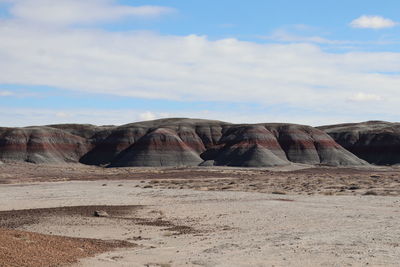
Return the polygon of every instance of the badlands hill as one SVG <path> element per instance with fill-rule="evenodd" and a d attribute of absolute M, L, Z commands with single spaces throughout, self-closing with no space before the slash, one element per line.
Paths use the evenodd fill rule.
<path fill-rule="evenodd" d="M 331 134 L 327 128 L 319 129 L 302 125 L 273 123 L 267 124 L 234 124 L 218 121 L 191 119 L 163 119 L 158 120 L 134 123 L 120 126 L 101 126 L 70 124 L 20 128 L 0 128 L 0 161 L 23 161 L 37 163 L 57 163 L 80 162 L 84 164 L 114 167 L 145 166 L 223 166 L 262 167 L 286 165 L 291 163 L 320 164 L 336 166 L 343 166 L 366 165 L 367 163 L 345 149 L 330 136 L 322 130 L 326 130 Z"/>
<path fill-rule="evenodd" d="M 330 135 L 336 142 L 354 154 L 370 163 L 378 165 L 391 165 L 400 164 L 400 123 L 394 123 L 379 121 L 368 121 L 369 122 L 333 125 L 318 127 L 319 129 L 324 131 Z"/>

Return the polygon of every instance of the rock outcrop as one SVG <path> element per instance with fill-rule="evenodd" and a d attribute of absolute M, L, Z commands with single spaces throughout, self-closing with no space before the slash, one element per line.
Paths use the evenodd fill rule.
<path fill-rule="evenodd" d="M 262 167 L 286 165 L 292 162 L 310 164 L 322 164 L 335 166 L 352 165 L 366 165 L 366 162 L 358 158 L 333 140 L 329 135 L 318 129 L 308 126 L 289 124 L 233 124 L 217 121 L 189 119 L 165 119 L 161 120 L 134 123 L 120 126 L 101 126 L 69 124 L 38 127 L 16 128 L 0 128 L 0 161 L 25 161 L 37 163 L 52 163 L 79 162 L 90 165 L 99 165 L 113 167 L 146 166 L 150 167 L 165 166 L 223 166 Z"/>
<path fill-rule="evenodd" d="M 339 144 L 360 158 L 365 160 L 370 163 L 378 165 L 394 165 L 400 163 L 400 123 L 394 123 L 379 121 L 367 121 L 369 122 L 342 124 L 317 127 L 324 131 L 332 137 Z"/>

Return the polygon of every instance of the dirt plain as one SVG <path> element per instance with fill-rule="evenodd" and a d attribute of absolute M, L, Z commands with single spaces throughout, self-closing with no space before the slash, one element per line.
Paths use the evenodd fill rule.
<path fill-rule="evenodd" d="M 285 167 L 257 168 L 200 167 L 188 168 L 105 168 L 76 164 L 54 165 L 46 165 L 23 163 L 13 163 L 11 164 L 0 164 L 0 184 L 10 184 L 42 182 L 80 181 L 103 180 L 138 180 L 142 183 L 138 187 L 173 189 L 183 189 L 227 191 L 240 191 L 279 194 L 305 194 L 310 195 L 314 194 L 333 195 L 367 195 L 400 196 L 400 166 L 389 167 L 373 166 L 353 168 L 320 166 L 316 167 L 308 165 L 294 164 Z"/>
<path fill-rule="evenodd" d="M 400 262 L 400 196 L 400 167 L 335 168 L 294 165 L 284 168 L 247 169 L 233 168 L 115 168 L 111 169 L 74 164 L 66 165 L 42 165 L 14 163 L 0 165 L 0 266 L 55 266 L 59 265 L 88 266 L 364 266 L 398 266 Z M 107 211 L 108 217 L 93 217 L 96 210 Z M 44 253 L 54 241 L 57 245 L 51 245 L 53 251 L 49 254 Z M 64 250 L 56 252 L 58 246 Z"/>

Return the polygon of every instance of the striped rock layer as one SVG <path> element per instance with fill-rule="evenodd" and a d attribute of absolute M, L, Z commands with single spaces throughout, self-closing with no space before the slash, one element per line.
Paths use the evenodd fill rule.
<path fill-rule="evenodd" d="M 217 121 L 189 119 L 164 119 L 159 120 L 135 123 L 119 126 L 100 126 L 71 124 L 21 128 L 0 128 L 0 161 L 26 161 L 36 163 L 58 163 L 79 162 L 84 164 L 114 167 L 146 166 L 150 167 L 167 166 L 222 166 L 263 167 L 287 165 L 291 163 L 320 164 L 336 166 L 351 165 L 363 165 L 368 164 L 346 150 L 323 131 L 309 126 L 290 124 L 233 124 Z"/>
<path fill-rule="evenodd" d="M 339 144 L 354 154 L 370 163 L 378 165 L 391 165 L 400 164 L 400 123 L 394 123 L 379 121 L 367 121 L 369 122 L 346 124 L 333 125 L 318 127 L 319 129 L 324 131 L 332 137 Z"/>

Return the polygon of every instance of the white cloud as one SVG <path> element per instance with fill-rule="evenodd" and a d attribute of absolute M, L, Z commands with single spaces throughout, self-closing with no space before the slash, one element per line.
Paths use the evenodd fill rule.
<path fill-rule="evenodd" d="M 140 113 L 138 117 L 139 117 L 139 119 L 144 121 L 148 120 L 152 120 L 157 119 L 159 115 L 156 114 L 156 113 L 148 111 Z"/>
<path fill-rule="evenodd" d="M 0 97 L 11 96 L 15 95 L 12 93 L 14 92 L 8 91 L 1 91 L 0 89 Z"/>
<path fill-rule="evenodd" d="M 350 23 L 350 26 L 354 28 L 366 28 L 375 29 L 390 28 L 396 26 L 398 23 L 390 19 L 382 17 L 383 16 L 376 16 L 364 15 L 354 20 Z"/>
<path fill-rule="evenodd" d="M 354 95 L 349 98 L 350 101 L 359 102 L 366 102 L 377 101 L 381 101 L 383 100 L 381 96 L 375 94 L 371 94 L 359 92 L 360 93 L 358 93 Z"/>
<path fill-rule="evenodd" d="M 56 117 L 61 118 L 69 118 L 70 116 L 70 114 L 66 112 L 60 111 L 62 112 L 56 112 L 54 113 Z"/>
<path fill-rule="evenodd" d="M 39 93 L 35 92 L 30 92 L 30 91 L 25 89 L 16 91 L 6 90 L 1 90 L 0 88 L 0 97 L 8 97 L 25 98 L 40 97 L 44 96 Z"/>
<path fill-rule="evenodd" d="M 91 23 L 101 21 L 110 21 L 120 19 L 126 17 L 154 17 L 173 12 L 175 10 L 169 7 L 155 6 L 129 6 L 119 5 L 113 0 L 56 0 L 14 0 L 10 9 L 10 13 L 17 19 L 37 23 L 44 23 L 49 25 L 58 24 L 64 25 L 80 23 Z"/>

